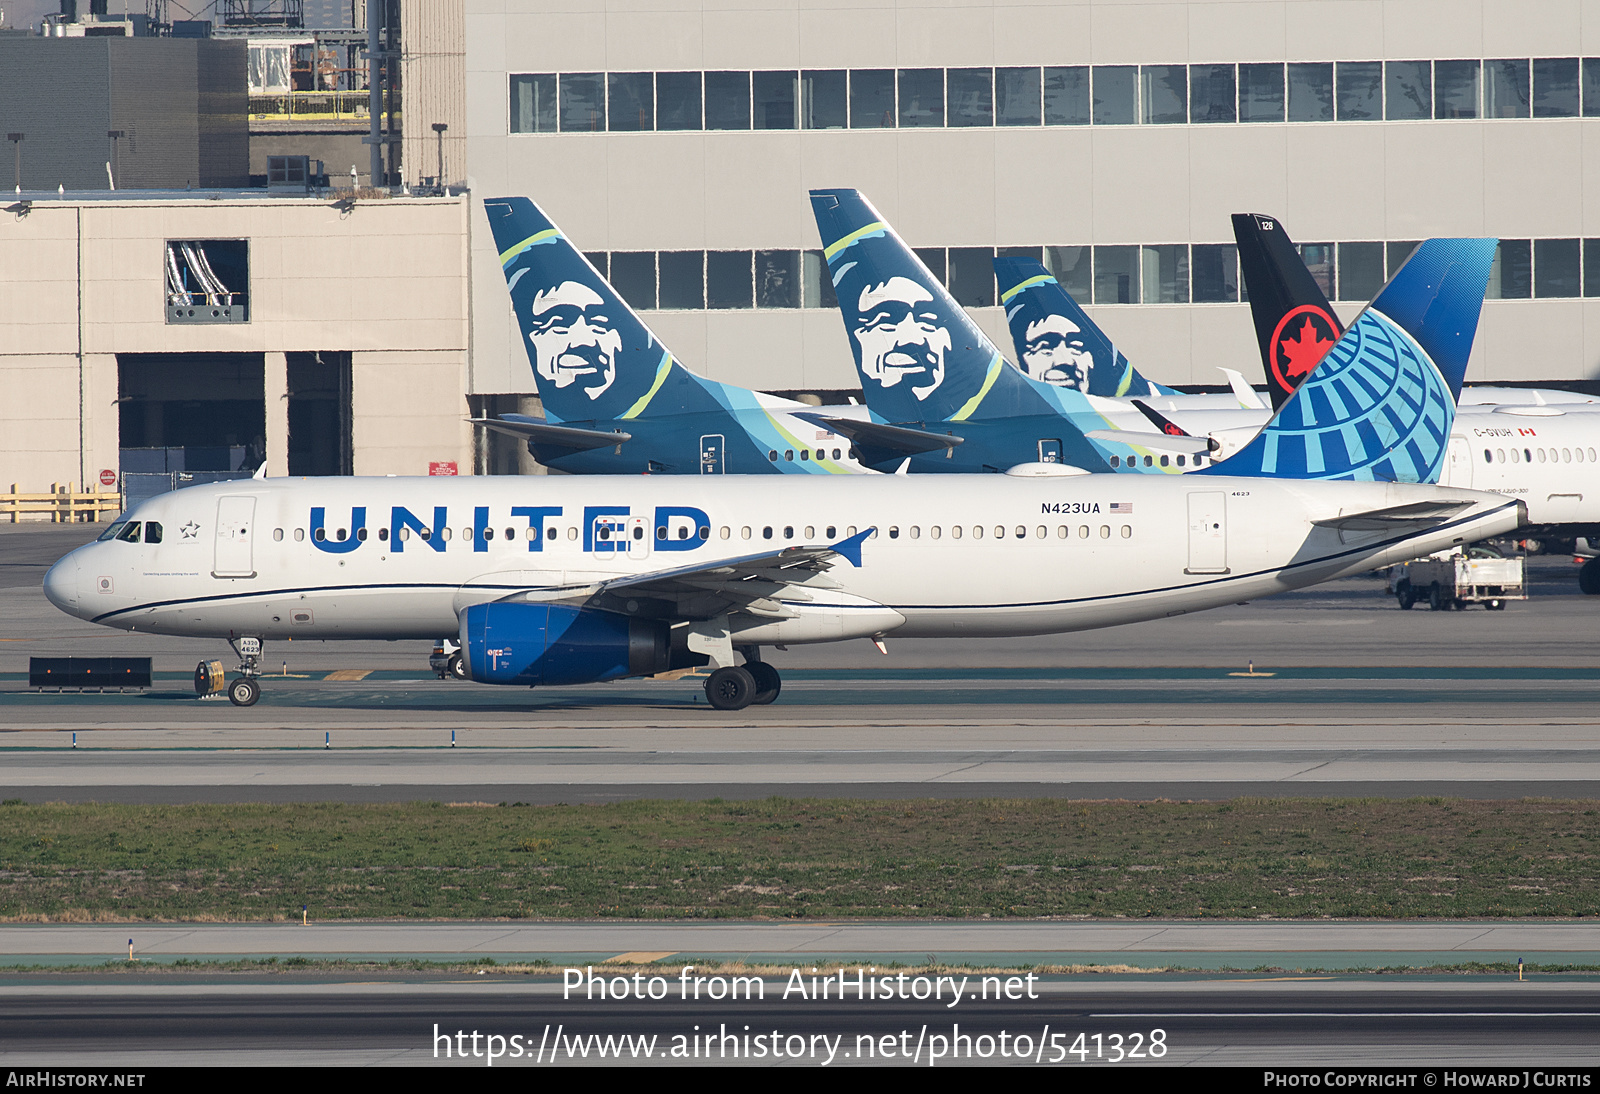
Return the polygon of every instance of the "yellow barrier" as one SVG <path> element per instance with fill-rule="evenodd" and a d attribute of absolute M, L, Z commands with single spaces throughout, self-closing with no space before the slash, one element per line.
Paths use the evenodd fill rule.
<path fill-rule="evenodd" d="M 249 99 L 249 113 L 253 120 L 287 120 L 295 117 L 303 120 L 330 119 L 364 119 L 368 118 L 369 98 L 367 91 L 354 92 L 298 92 L 270 95 L 252 95 Z M 400 108 L 397 95 L 393 112 L 398 116 Z"/>
<path fill-rule="evenodd" d="M 54 483 L 48 492 L 38 493 L 19 492 L 16 484 L 12 484 L 10 494 L 0 494 L 0 517 L 9 515 L 9 523 L 18 523 L 22 514 L 47 514 L 51 522 L 99 522 L 101 513 L 117 514 L 123 509 L 122 495 L 119 491 L 101 492 L 98 487 L 88 492 L 76 491 L 70 482 L 64 486 Z"/>

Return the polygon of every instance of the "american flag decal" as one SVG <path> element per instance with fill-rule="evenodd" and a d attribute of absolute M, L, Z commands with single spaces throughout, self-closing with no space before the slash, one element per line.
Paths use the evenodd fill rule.
<path fill-rule="evenodd" d="M 1113 514 L 1130 515 L 1133 511 L 1133 503 L 1125 502 L 1117 502 L 1109 504 L 1109 512 Z"/>

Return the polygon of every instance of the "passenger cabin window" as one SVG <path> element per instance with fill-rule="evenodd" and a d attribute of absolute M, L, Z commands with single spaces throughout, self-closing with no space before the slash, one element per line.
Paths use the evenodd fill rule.
<path fill-rule="evenodd" d="M 293 537 L 295 541 L 299 542 L 304 540 L 304 530 L 298 528 L 294 530 Z M 387 530 L 380 530 L 380 539 L 387 539 Z"/>
<path fill-rule="evenodd" d="M 273 540 L 280 542 L 284 539 L 284 530 L 281 528 L 275 528 L 273 532 Z"/>

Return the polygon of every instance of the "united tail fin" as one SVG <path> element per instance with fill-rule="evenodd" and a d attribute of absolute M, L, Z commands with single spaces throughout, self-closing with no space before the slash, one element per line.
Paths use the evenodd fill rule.
<path fill-rule="evenodd" d="M 1033 379 L 1099 396 L 1130 397 L 1172 394 L 1176 391 L 1145 379 L 1038 260 L 1015 257 L 996 257 L 993 266 L 1020 370 Z"/>
<path fill-rule="evenodd" d="M 1332 347 L 1259 435 L 1232 457 L 1197 473 L 1286 478 L 1436 483 L 1443 468 L 1456 405 L 1468 363 L 1497 239 L 1432 239 L 1423 243 Z"/>
<path fill-rule="evenodd" d="M 606 280 L 535 203 L 524 197 L 485 199 L 485 207 L 541 401 L 549 421 L 621 420 L 703 408 L 706 386 L 684 369 Z"/>
<path fill-rule="evenodd" d="M 1280 222 L 1269 216 L 1245 213 L 1231 216 L 1241 267 L 1274 411 L 1282 406 L 1342 334 L 1344 328 Z"/>

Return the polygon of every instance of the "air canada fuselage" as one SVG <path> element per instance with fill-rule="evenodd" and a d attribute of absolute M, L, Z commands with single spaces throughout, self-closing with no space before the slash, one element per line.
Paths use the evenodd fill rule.
<path fill-rule="evenodd" d="M 987 475 L 927 478 L 865 476 L 791 480 L 775 490 L 769 480 L 740 476 L 589 479 L 552 477 L 274 479 L 221 483 L 165 493 L 138 506 L 101 539 L 66 555 L 47 575 L 44 591 L 59 608 L 82 619 L 129 630 L 218 638 L 427 639 L 455 633 L 469 606 L 506 600 L 546 602 L 621 577 L 662 574 L 679 583 L 714 582 L 718 563 L 788 547 L 825 546 L 876 529 L 859 547 L 859 566 L 842 557 L 809 578 L 757 577 L 774 583 L 761 606 L 731 613 L 724 628 L 736 644 L 807 642 L 886 634 L 934 637 L 1029 635 L 1101 627 L 1189 612 L 1300 587 L 1507 532 L 1522 520 L 1516 500 L 1461 490 L 1379 483 L 1103 475 L 1039 478 Z M 582 605 L 680 627 L 696 620 L 693 597 L 669 602 L 632 595 Z M 1364 530 L 1337 523 L 1353 515 L 1441 501 L 1454 507 L 1432 525 L 1389 521 Z"/>

